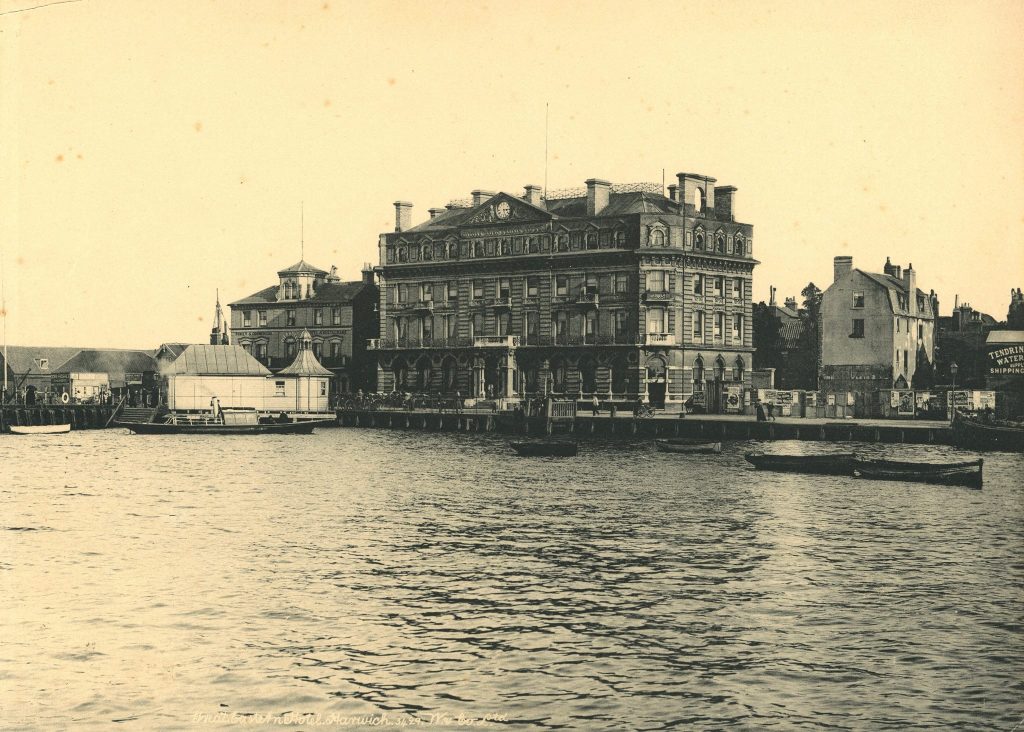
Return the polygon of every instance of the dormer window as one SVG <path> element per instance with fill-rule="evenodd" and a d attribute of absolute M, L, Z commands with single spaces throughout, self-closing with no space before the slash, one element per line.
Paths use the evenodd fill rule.
<path fill-rule="evenodd" d="M 701 251 L 705 249 L 705 233 L 702 228 L 698 227 L 694 233 L 694 249 L 697 250 L 701 250 Z"/>
<path fill-rule="evenodd" d="M 744 256 L 745 252 L 745 243 L 744 238 L 742 234 L 737 232 L 734 237 L 734 245 L 733 249 L 736 256 Z"/>
<path fill-rule="evenodd" d="M 717 231 L 715 235 L 715 253 L 724 253 L 725 249 L 726 237 L 723 231 Z"/>

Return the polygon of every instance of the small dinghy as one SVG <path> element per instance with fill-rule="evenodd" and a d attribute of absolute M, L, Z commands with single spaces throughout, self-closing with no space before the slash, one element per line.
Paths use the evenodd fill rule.
<path fill-rule="evenodd" d="M 698 442 L 690 440 L 658 439 L 655 443 L 657 450 L 663 452 L 690 454 L 720 454 L 722 450 L 722 442 Z"/>
<path fill-rule="evenodd" d="M 980 489 L 983 481 L 983 460 L 943 463 L 902 462 L 896 461 L 856 457 L 853 462 L 854 473 L 857 477 L 869 479 L 965 486 Z"/>
<path fill-rule="evenodd" d="M 746 453 L 744 458 L 758 469 L 776 471 L 831 475 L 853 475 L 854 453 L 839 453 L 804 455 L 767 454 L 763 453 Z"/>
<path fill-rule="evenodd" d="M 58 424 L 56 425 L 19 426 L 15 425 L 10 426 L 10 431 L 12 434 L 25 435 L 55 434 L 61 434 L 71 432 L 71 424 Z"/>
<path fill-rule="evenodd" d="M 578 448 L 576 442 L 560 441 L 535 441 L 531 442 L 515 442 L 510 444 L 519 456 L 535 457 L 536 456 L 569 457 L 577 455 Z"/>

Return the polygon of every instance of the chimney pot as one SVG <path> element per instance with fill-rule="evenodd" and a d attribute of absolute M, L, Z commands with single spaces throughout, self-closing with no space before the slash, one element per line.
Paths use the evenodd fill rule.
<path fill-rule="evenodd" d="M 714 187 L 714 207 L 718 218 L 729 221 L 734 221 L 734 214 L 735 198 L 737 189 L 732 186 Z"/>
<path fill-rule="evenodd" d="M 605 180 L 593 178 L 585 181 L 587 188 L 587 216 L 593 216 L 598 215 L 602 210 L 608 206 L 610 194 L 611 183 Z"/>
<path fill-rule="evenodd" d="M 541 186 L 531 184 L 526 186 L 525 187 L 524 200 L 533 205 L 538 207 L 543 206 L 543 190 Z"/>
<path fill-rule="evenodd" d="M 411 211 L 413 204 L 409 202 L 401 201 L 394 202 L 395 210 L 395 231 L 400 232 L 411 228 Z"/>
<path fill-rule="evenodd" d="M 472 205 L 475 207 L 481 205 L 486 200 L 494 196 L 494 192 L 487 191 L 478 189 L 471 192 L 472 200 Z"/>
<path fill-rule="evenodd" d="M 837 281 L 852 270 L 852 265 L 853 259 L 851 255 L 834 256 L 834 282 Z"/>
<path fill-rule="evenodd" d="M 429 208 L 430 219 L 433 219 L 442 214 L 446 212 L 447 208 L 442 207 Z"/>

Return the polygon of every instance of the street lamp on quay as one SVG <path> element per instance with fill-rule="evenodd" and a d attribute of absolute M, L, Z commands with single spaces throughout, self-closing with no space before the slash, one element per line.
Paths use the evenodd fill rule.
<path fill-rule="evenodd" d="M 959 368 L 955 361 L 950 364 L 950 371 L 952 379 L 952 387 L 950 395 L 950 419 L 951 421 L 955 419 L 957 406 L 956 405 L 955 389 L 956 387 L 956 378 Z"/>

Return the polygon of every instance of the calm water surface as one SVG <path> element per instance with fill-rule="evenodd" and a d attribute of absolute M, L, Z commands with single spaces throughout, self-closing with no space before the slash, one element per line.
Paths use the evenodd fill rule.
<path fill-rule="evenodd" d="M 754 443 L 731 443 L 722 457 L 660 454 L 649 444 L 584 443 L 579 457 L 560 461 L 511 458 L 502 437 L 332 429 L 307 437 L 144 437 L 108 430 L 42 438 L 1 437 L 0 546 L 0 726 L 9 729 L 198 729 L 217 715 L 319 715 L 332 719 L 441 720 L 440 727 L 492 714 L 517 729 L 1013 729 L 1024 716 L 1024 456 L 987 455 L 985 490 L 752 472 L 741 457 Z M 891 454 L 936 458 L 971 455 L 951 449 L 892 447 Z M 822 449 L 805 443 L 773 443 L 769 450 Z"/>

